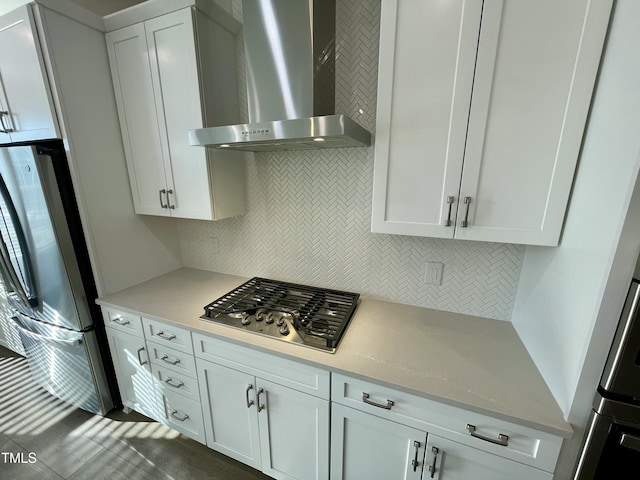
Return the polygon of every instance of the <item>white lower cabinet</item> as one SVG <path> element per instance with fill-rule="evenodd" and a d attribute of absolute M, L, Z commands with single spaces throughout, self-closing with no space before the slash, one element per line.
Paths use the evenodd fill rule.
<path fill-rule="evenodd" d="M 207 443 L 209 447 L 256 468 L 276 479 L 297 480 L 320 480 L 329 478 L 329 401 L 259 378 L 247 373 L 197 358 L 198 374 L 203 405 Z"/>
<path fill-rule="evenodd" d="M 328 371 L 298 362 L 267 354 L 218 339 L 194 333 L 193 340 L 208 446 L 262 471 L 273 478 L 285 480 L 329 480 L 330 378 Z"/>
<path fill-rule="evenodd" d="M 465 480 L 551 480 L 562 442 L 560 437 L 526 427 L 426 399 L 364 380 L 332 373 L 332 409 L 331 458 L 332 480 L 346 480 L 362 478 Z"/>
<path fill-rule="evenodd" d="M 194 358 L 192 353 L 175 350 L 164 345 L 153 342 L 147 338 L 147 343 L 158 401 L 158 415 L 157 420 L 168 425 L 187 436 L 203 444 L 206 443 L 197 377 Z M 190 335 L 188 331 L 180 329 L 177 333 L 176 337 L 180 334 L 189 338 L 190 345 Z M 144 319 L 146 336 L 148 333 L 150 320 Z M 153 323 L 158 326 L 158 321 Z"/>
<path fill-rule="evenodd" d="M 277 479 L 300 480 L 320 480 L 329 478 L 329 401 L 322 399 L 273 383 L 257 378 L 256 389 L 260 394 L 257 401 L 258 410 L 262 409 L 258 416 L 262 462 L 262 472 Z"/>
<path fill-rule="evenodd" d="M 278 480 L 349 480 L 372 479 L 417 480 L 552 480 L 562 441 L 560 436 L 431 400 L 366 380 L 319 368 L 299 361 L 265 353 L 218 338 L 193 332 L 175 325 L 103 307 L 108 340 L 124 405 L 169 426 L 219 452 L 257 469 Z"/>
<path fill-rule="evenodd" d="M 452 441 L 431 434 L 428 436 L 425 472 L 424 476 L 425 480 L 431 478 L 441 480 L 552 480 L 553 474 L 510 460 Z"/>
<path fill-rule="evenodd" d="M 331 468 L 333 480 L 386 479 L 407 480 L 411 479 L 420 480 L 422 476 L 427 436 L 426 432 L 389 421 L 333 402 L 331 424 Z"/>
<path fill-rule="evenodd" d="M 552 474 L 508 459 L 401 424 L 347 407 L 333 403 L 331 425 L 331 468 L 333 480 L 384 479 L 411 480 L 429 479 L 450 480 L 552 480 Z"/>
<path fill-rule="evenodd" d="M 169 426 L 201 443 L 206 444 L 201 404 L 190 332 L 178 327 L 109 308 L 103 308 L 103 313 L 111 355 L 113 360 L 123 405 Z"/>
<path fill-rule="evenodd" d="M 206 442 L 205 438 L 202 411 L 200 403 L 178 394 L 171 391 L 163 390 L 158 396 L 160 403 L 161 414 L 163 415 L 162 422 L 191 438 L 205 444 Z"/>
<path fill-rule="evenodd" d="M 207 446 L 257 469 L 261 469 L 260 443 L 258 429 L 257 407 L 255 405 L 255 377 L 251 375 L 212 363 L 198 359 L 197 366 L 202 402 L 205 406 L 204 412 Z"/>
<path fill-rule="evenodd" d="M 132 335 L 108 326 L 106 330 L 111 354 L 114 365 L 122 402 L 125 407 L 136 411 L 154 419 L 158 419 L 158 410 L 154 384 L 144 338 Z"/>

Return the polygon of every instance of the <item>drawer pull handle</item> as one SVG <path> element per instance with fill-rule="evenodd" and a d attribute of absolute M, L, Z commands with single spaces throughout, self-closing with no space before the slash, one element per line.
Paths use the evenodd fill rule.
<path fill-rule="evenodd" d="M 146 365 L 147 361 L 142 361 L 141 357 L 140 356 L 141 352 L 145 350 L 145 347 L 142 347 L 137 350 L 137 357 L 139 361 L 140 366 Z"/>
<path fill-rule="evenodd" d="M 130 324 L 130 321 L 118 315 L 119 316 L 113 317 L 111 321 L 122 326 L 125 326 Z"/>
<path fill-rule="evenodd" d="M 172 365 L 177 365 L 179 362 L 180 364 L 180 359 L 176 359 L 173 361 L 169 360 L 169 356 L 166 354 L 160 358 L 160 359 L 167 363 L 171 364 Z"/>
<path fill-rule="evenodd" d="M 475 433 L 476 429 L 475 425 L 467 424 L 466 428 L 469 432 L 471 436 L 491 443 L 503 446 L 508 446 L 508 442 L 509 438 L 508 436 L 501 433 L 498 434 L 498 439 L 489 438 L 479 434 Z"/>
<path fill-rule="evenodd" d="M 433 446 L 435 447 L 432 447 L 433 458 L 432 463 L 429 467 L 428 470 L 430 473 L 430 478 L 434 478 L 434 476 L 436 472 L 436 466 L 437 458 L 439 451 L 438 447 Z"/>
<path fill-rule="evenodd" d="M 246 390 L 245 394 L 246 398 L 246 402 L 247 408 L 250 408 L 253 404 L 254 406 L 254 401 L 249 399 L 249 392 L 254 388 L 252 384 L 249 384 Z"/>
<path fill-rule="evenodd" d="M 180 415 L 177 410 L 175 410 L 175 409 L 171 411 L 171 416 L 182 422 L 186 421 L 189 417 L 190 416 L 186 414 Z"/>
<path fill-rule="evenodd" d="M 394 405 L 394 401 L 390 400 L 387 399 L 387 404 L 385 405 L 377 403 L 373 401 L 369 400 L 370 396 L 368 393 L 363 392 L 362 396 L 362 400 L 363 402 L 374 406 L 380 408 L 388 410 L 390 410 L 393 405 Z"/>
<path fill-rule="evenodd" d="M 160 331 L 155 335 L 166 340 L 173 340 L 177 337 L 176 336 L 175 334 L 170 334 L 168 335 L 163 332 L 165 331 Z"/>
<path fill-rule="evenodd" d="M 184 386 L 185 385 L 184 382 L 180 381 L 179 380 L 176 384 L 172 378 L 173 377 L 169 377 L 165 379 L 165 383 L 175 388 L 180 388 Z"/>
<path fill-rule="evenodd" d="M 420 446 L 421 448 L 421 443 L 417 441 L 414 441 L 415 452 L 415 456 L 413 460 L 412 461 L 413 471 L 416 472 L 419 465 L 418 457 L 419 451 Z"/>
<path fill-rule="evenodd" d="M 260 403 L 260 394 L 264 393 L 264 389 L 263 388 L 259 388 L 257 392 L 258 411 L 259 412 L 261 412 L 265 407 L 265 405 Z"/>
<path fill-rule="evenodd" d="M 452 226 L 451 216 L 452 212 L 452 208 L 455 198 L 454 196 L 447 196 L 448 212 L 447 220 L 445 222 L 443 226 L 448 227 Z"/>

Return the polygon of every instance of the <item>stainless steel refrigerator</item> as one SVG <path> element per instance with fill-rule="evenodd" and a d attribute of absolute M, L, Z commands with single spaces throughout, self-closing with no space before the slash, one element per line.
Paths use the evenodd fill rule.
<path fill-rule="evenodd" d="M 103 358 L 108 358 L 99 311 L 95 305 L 95 287 L 62 141 L 0 147 L 0 274 L 7 290 L 13 325 L 19 333 L 34 380 L 54 395 L 87 411 L 104 414 L 113 407 L 113 383 L 109 360 L 103 363 Z"/>

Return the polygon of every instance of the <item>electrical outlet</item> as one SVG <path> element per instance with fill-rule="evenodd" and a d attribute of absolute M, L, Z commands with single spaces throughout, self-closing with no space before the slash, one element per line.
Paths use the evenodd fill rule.
<path fill-rule="evenodd" d="M 437 262 L 427 262 L 425 272 L 425 283 L 433 285 L 442 285 L 443 263 Z"/>

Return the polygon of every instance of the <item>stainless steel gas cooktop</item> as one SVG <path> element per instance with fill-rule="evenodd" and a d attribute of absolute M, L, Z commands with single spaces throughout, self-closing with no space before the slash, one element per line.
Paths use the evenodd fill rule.
<path fill-rule="evenodd" d="M 269 336 L 285 341 L 334 352 L 358 304 L 360 294 L 324 289 L 255 277 L 207 305 L 202 319 L 215 322 Z"/>

